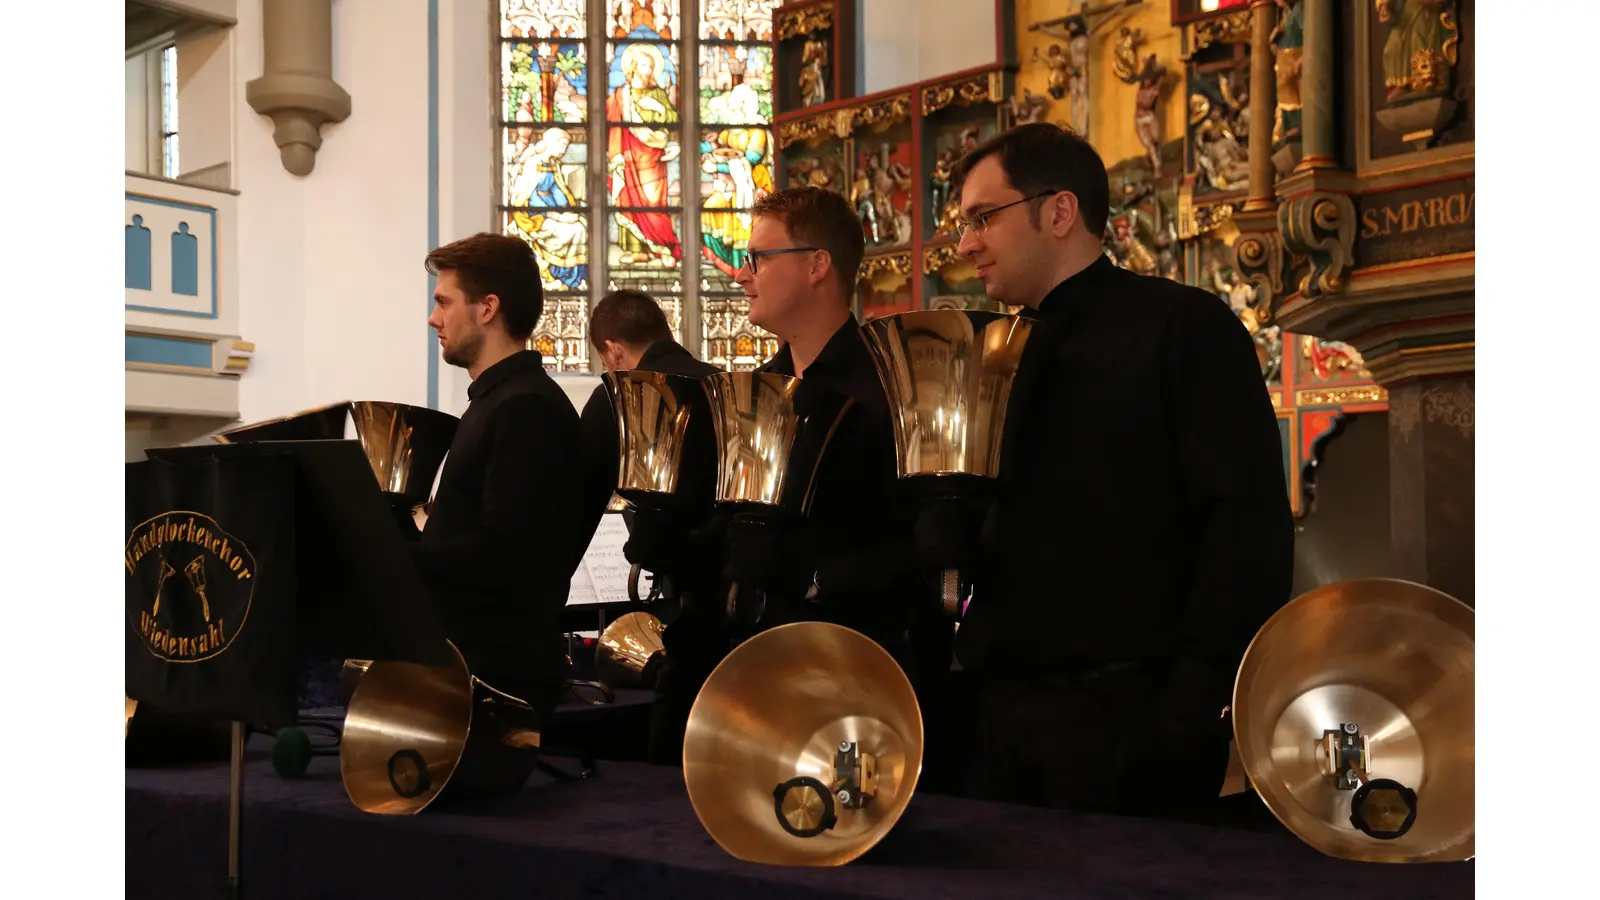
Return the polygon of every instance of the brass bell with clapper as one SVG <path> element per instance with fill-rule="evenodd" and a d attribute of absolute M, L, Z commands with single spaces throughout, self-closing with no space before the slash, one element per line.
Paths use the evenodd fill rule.
<path fill-rule="evenodd" d="M 1309 591 L 1284 606 L 1259 630 L 1240 665 L 1231 708 L 1236 747 L 1249 782 L 1273 814 L 1302 840 L 1331 857 L 1380 862 L 1460 861 L 1474 853 L 1474 618 L 1472 608 L 1430 587 L 1399 580 L 1375 578 L 1338 582 Z"/>
<path fill-rule="evenodd" d="M 682 756 L 685 781 L 694 810 L 711 837 L 732 856 L 749 861 L 779 865 L 838 866 L 856 859 L 888 834 L 908 807 L 921 771 L 924 739 L 921 712 L 908 678 L 885 649 L 858 632 L 827 622 L 784 624 L 752 636 L 727 655 L 701 688 L 687 722 Z"/>

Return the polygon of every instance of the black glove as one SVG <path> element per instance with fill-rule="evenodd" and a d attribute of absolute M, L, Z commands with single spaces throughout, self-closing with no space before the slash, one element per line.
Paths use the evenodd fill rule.
<path fill-rule="evenodd" d="M 686 529 L 670 516 L 650 510 L 637 510 L 633 515 L 628 538 L 623 547 L 625 559 L 658 576 L 672 576 L 683 563 L 686 547 Z"/>
<path fill-rule="evenodd" d="M 385 492 L 385 497 L 388 502 L 391 515 L 404 541 L 409 542 L 421 541 L 422 533 L 415 520 L 414 507 L 404 495 L 396 493 Z"/>
<path fill-rule="evenodd" d="M 918 561 L 925 570 L 937 572 L 947 569 L 971 570 L 982 558 L 982 531 L 987 511 L 987 504 L 956 498 L 937 497 L 927 499 L 918 504 L 913 536 Z"/>
<path fill-rule="evenodd" d="M 745 516 L 736 516 L 729 521 L 725 534 L 724 580 L 737 585 L 743 590 L 756 589 L 784 597 L 803 597 L 814 575 L 800 562 L 808 555 L 797 551 L 791 539 L 792 527 L 778 520 Z"/>

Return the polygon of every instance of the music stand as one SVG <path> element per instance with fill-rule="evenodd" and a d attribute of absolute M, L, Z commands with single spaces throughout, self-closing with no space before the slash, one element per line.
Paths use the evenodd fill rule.
<path fill-rule="evenodd" d="M 146 449 L 148 459 L 180 464 L 211 459 L 291 458 L 295 470 L 294 541 L 296 563 L 294 649 L 324 656 L 387 660 L 448 667 L 453 661 L 441 621 L 423 585 L 359 442 L 350 440 L 311 440 L 202 445 Z M 241 896 L 240 864 L 245 724 L 234 720 L 232 730 L 229 830 L 228 895 L 235 900 Z"/>

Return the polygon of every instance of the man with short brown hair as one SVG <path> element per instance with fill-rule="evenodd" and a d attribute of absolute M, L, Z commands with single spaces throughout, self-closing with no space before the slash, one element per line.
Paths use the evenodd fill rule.
<path fill-rule="evenodd" d="M 919 689 L 943 677 L 939 665 L 916 664 L 910 632 L 917 622 L 919 605 L 932 612 L 938 597 L 923 589 L 915 572 L 907 507 L 898 500 L 893 431 L 884 390 L 852 309 L 852 298 L 864 251 L 863 227 L 843 196 L 821 188 L 803 187 L 771 193 L 756 204 L 745 263 L 736 276 L 750 303 L 749 320 L 784 341 L 778 352 L 760 371 L 801 378 L 850 397 L 854 402 L 835 432 L 816 473 L 810 511 L 805 520 L 776 527 L 734 518 L 727 527 L 727 578 L 736 583 L 764 589 L 770 608 L 779 607 L 773 625 L 785 619 L 818 619 L 845 625 L 873 638 L 895 655 Z"/>
<path fill-rule="evenodd" d="M 559 699 L 566 673 L 566 653 L 559 620 L 576 562 L 582 557 L 570 524 L 581 516 L 581 480 L 568 476 L 582 468 L 578 415 L 562 390 L 543 369 L 540 354 L 525 348 L 544 305 L 540 275 L 531 247 L 516 237 L 482 232 L 431 251 L 424 265 L 437 279 L 429 325 L 436 329 L 445 362 L 465 368 L 471 377 L 469 400 L 441 472 L 430 515 L 412 554 L 445 622 L 448 636 L 462 653 L 471 671 L 493 687 L 527 700 L 544 722 Z"/>

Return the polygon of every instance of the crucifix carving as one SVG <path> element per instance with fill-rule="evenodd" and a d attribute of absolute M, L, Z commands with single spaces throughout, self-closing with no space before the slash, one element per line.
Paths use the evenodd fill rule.
<path fill-rule="evenodd" d="M 1064 16 L 1029 25 L 1029 30 L 1063 40 L 1067 47 L 1052 43 L 1042 55 L 1036 47 L 1030 61 L 1045 66 L 1048 70 L 1047 91 L 1055 100 L 1067 100 L 1067 125 L 1084 138 L 1088 139 L 1090 124 L 1089 109 L 1090 37 L 1098 32 L 1129 7 L 1141 5 L 1144 0 L 1119 0 L 1091 7 L 1087 1 L 1077 4 L 1076 11 Z"/>

